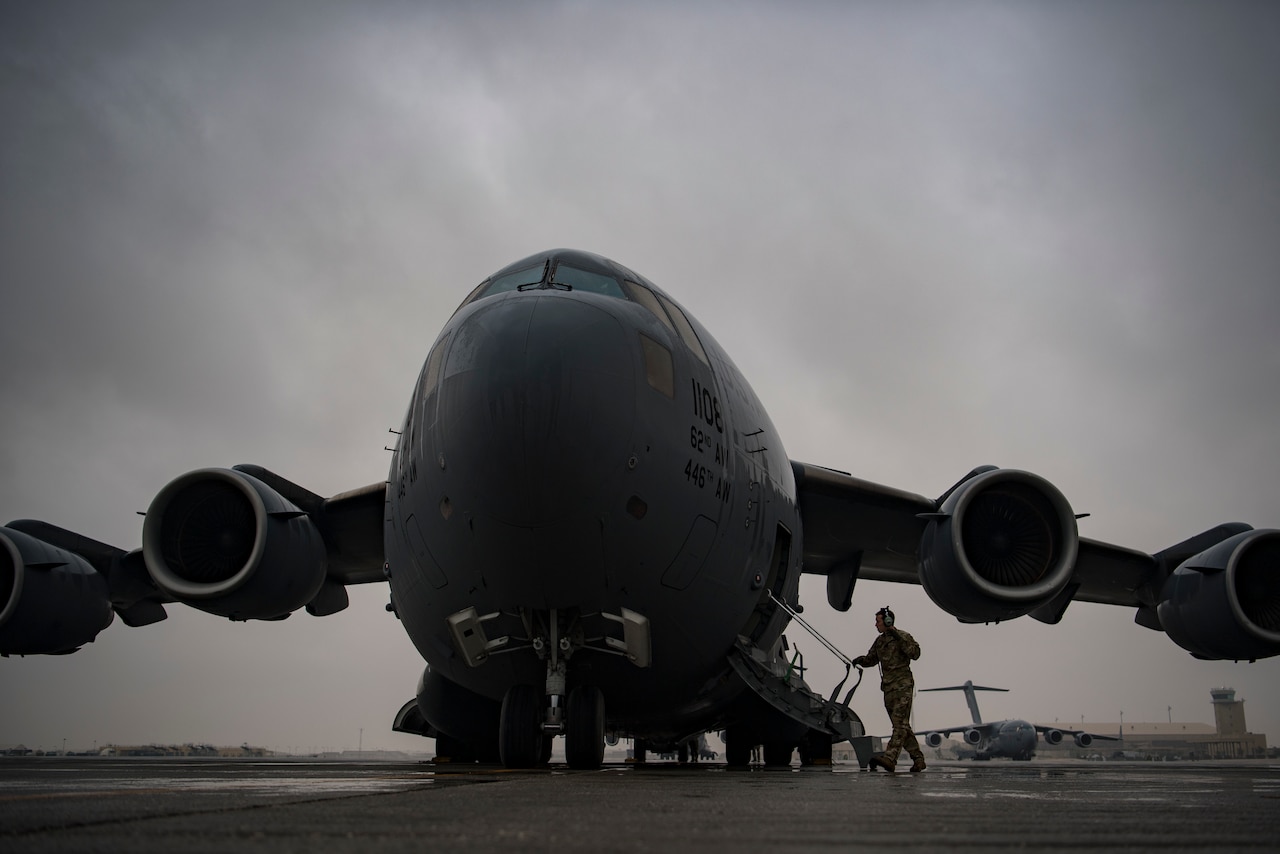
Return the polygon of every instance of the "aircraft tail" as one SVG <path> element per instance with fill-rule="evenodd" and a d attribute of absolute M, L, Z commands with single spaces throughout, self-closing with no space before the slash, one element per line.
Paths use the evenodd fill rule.
<path fill-rule="evenodd" d="M 919 691 L 941 691 L 956 690 L 963 691 L 972 717 L 972 721 L 975 725 L 983 723 L 976 700 L 975 691 L 995 691 L 1006 692 L 1010 689 L 998 688 L 974 685 L 971 681 L 966 681 L 963 685 L 924 689 Z"/>

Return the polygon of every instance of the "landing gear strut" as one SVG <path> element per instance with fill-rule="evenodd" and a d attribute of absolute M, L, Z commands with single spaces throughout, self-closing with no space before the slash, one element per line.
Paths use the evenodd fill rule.
<path fill-rule="evenodd" d="M 482 614 L 473 606 L 467 606 L 446 618 L 455 650 L 470 668 L 482 666 L 496 654 L 530 650 L 547 666 L 543 688 L 528 684 L 512 686 L 503 698 L 498 731 L 498 754 L 507 767 L 527 767 L 548 762 L 553 738 L 558 735 L 566 736 L 566 757 L 571 767 L 595 769 L 603 762 L 606 720 L 603 696 L 597 687 L 580 685 L 568 690 L 568 662 L 575 653 L 582 650 L 624 657 L 637 667 L 648 668 L 652 661 L 648 618 L 623 606 L 618 614 L 601 611 L 583 616 L 577 608 L 539 610 L 520 608 L 518 614 L 498 611 Z M 523 623 L 525 638 L 506 635 L 490 639 L 484 627 L 506 617 L 519 617 Z M 621 627 L 622 638 L 611 635 L 610 623 Z M 589 637 L 583 620 L 596 620 Z"/>
<path fill-rule="evenodd" d="M 571 690 L 567 689 L 568 659 L 583 643 L 580 630 L 564 631 L 556 610 L 552 609 L 541 631 L 533 631 L 532 649 L 546 661 L 546 678 L 544 691 L 528 684 L 512 686 L 504 697 L 500 721 L 499 744 L 503 764 L 515 768 L 531 767 L 549 761 L 553 737 L 564 734 L 566 759 L 572 769 L 597 769 L 602 764 L 605 738 L 605 709 L 603 693 L 595 686 L 579 685 Z"/>

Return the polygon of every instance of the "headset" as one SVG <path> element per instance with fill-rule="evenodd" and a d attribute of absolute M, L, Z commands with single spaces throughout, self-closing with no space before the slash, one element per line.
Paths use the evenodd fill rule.
<path fill-rule="evenodd" d="M 876 615 L 883 618 L 883 621 L 886 628 L 893 628 L 895 619 L 894 614 L 888 606 L 884 606 L 878 611 Z"/>

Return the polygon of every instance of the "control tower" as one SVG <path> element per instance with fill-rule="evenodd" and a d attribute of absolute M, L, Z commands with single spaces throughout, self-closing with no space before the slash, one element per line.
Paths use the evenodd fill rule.
<path fill-rule="evenodd" d="M 1212 701 L 1215 717 L 1216 732 L 1219 736 L 1232 737 L 1244 736 L 1247 732 L 1243 707 L 1243 701 L 1235 699 L 1235 692 L 1233 688 L 1222 687 L 1211 690 Z"/>

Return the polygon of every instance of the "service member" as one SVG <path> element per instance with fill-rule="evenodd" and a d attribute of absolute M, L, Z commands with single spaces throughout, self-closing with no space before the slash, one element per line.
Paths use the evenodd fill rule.
<path fill-rule="evenodd" d="M 854 659 L 854 663 L 863 667 L 879 665 L 881 670 L 881 686 L 884 696 L 885 707 L 892 725 L 892 735 L 883 753 L 874 754 L 870 760 L 870 769 L 880 768 L 894 773 L 900 752 L 904 747 L 914 761 L 910 772 L 922 772 L 926 766 L 923 754 L 909 724 L 914 692 L 914 681 L 909 662 L 920 658 L 920 647 L 910 634 L 895 627 L 893 613 L 887 606 L 876 612 L 875 625 L 879 634 L 867 654 Z"/>

